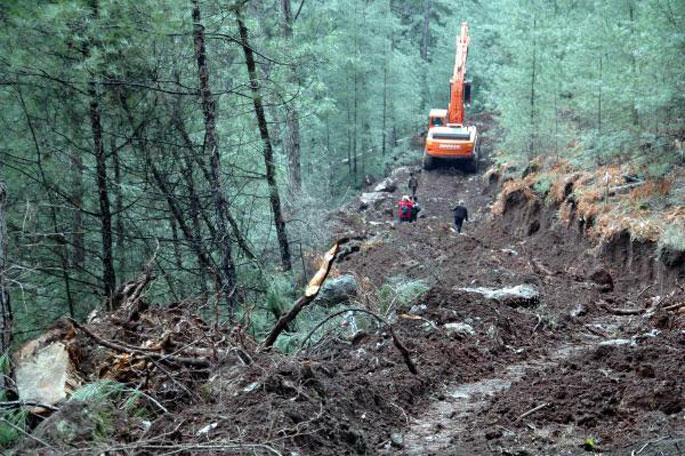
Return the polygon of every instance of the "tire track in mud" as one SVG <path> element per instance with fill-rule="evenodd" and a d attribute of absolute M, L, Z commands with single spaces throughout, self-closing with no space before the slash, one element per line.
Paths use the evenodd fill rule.
<path fill-rule="evenodd" d="M 403 455 L 414 456 L 446 454 L 461 455 L 473 455 L 482 450 L 482 445 L 478 445 L 472 449 L 464 437 L 470 437 L 468 425 L 477 413 L 488 406 L 493 396 L 510 388 L 512 384 L 522 379 L 526 373 L 555 366 L 572 356 L 579 354 L 589 349 L 588 345 L 574 344 L 565 344 L 536 359 L 508 366 L 496 376 L 485 378 L 476 382 L 449 384 L 444 387 L 444 392 L 420 415 L 412 418 L 409 428 L 405 431 Z"/>

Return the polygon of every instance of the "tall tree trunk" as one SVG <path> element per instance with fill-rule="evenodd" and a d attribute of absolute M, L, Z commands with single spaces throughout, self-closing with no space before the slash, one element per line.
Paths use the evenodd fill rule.
<path fill-rule="evenodd" d="M 182 120 L 179 114 L 174 114 L 173 123 L 180 135 L 188 152 L 184 156 L 184 160 L 187 168 L 192 173 L 192 162 L 195 162 L 207 181 L 211 183 L 212 179 L 211 174 L 206 168 L 200 157 L 194 155 L 194 146 L 186 130 Z M 249 242 L 242 233 L 229 208 L 225 206 L 225 215 L 228 222 L 231 227 L 239 247 L 248 258 L 252 259 L 256 259 L 256 255 L 250 250 Z M 205 217 L 204 211 L 200 211 L 207 227 L 211 235 L 216 239 L 216 230 L 212 223 Z M 199 199 L 196 207 L 200 208 Z"/>
<path fill-rule="evenodd" d="M 354 179 L 354 185 L 357 186 L 358 182 L 357 144 L 358 132 L 358 80 L 356 68 L 355 67 L 354 72 L 353 84 L 354 86 L 353 109 L 353 123 L 352 146 L 353 171 Z"/>
<path fill-rule="evenodd" d="M 116 287 L 116 281 L 113 258 L 112 220 L 109 197 L 106 156 L 104 148 L 99 101 L 95 84 L 91 83 L 88 88 L 88 93 L 90 100 L 90 107 L 89 111 L 93 138 L 94 152 L 96 159 L 96 178 L 100 210 L 102 249 L 103 273 L 103 289 L 110 311 L 112 304 L 111 300 Z"/>
<path fill-rule="evenodd" d="M 116 215 L 116 224 L 115 228 L 116 236 L 116 250 L 119 256 L 118 269 L 120 272 L 125 273 L 127 264 L 127 250 L 125 246 L 125 236 L 124 225 L 122 181 L 121 172 L 121 168 L 119 152 L 113 139 L 111 153 L 114 166 L 114 177 L 115 181 L 114 194 L 114 208 Z"/>
<path fill-rule="evenodd" d="M 424 0 L 424 12 L 421 43 L 420 55 L 423 61 L 428 61 L 428 51 L 430 43 L 430 17 L 432 13 L 432 0 Z"/>
<path fill-rule="evenodd" d="M 286 230 L 286 225 L 283 217 L 279 193 L 276 178 L 276 170 L 273 158 L 273 151 L 265 116 L 253 52 L 249 43 L 248 30 L 241 16 L 241 10 L 236 10 L 236 18 L 240 33 L 241 42 L 245 57 L 249 76 L 254 108 L 263 145 L 263 153 L 266 170 L 266 178 L 270 193 L 270 199 L 278 240 L 282 266 L 285 271 L 289 271 L 291 267 L 291 255 Z"/>
<path fill-rule="evenodd" d="M 180 158 L 178 153 L 174 147 L 172 152 L 176 161 L 182 168 L 181 172 L 188 188 L 189 197 L 190 201 L 188 210 L 192 225 L 192 237 L 191 246 L 193 251 L 199 252 L 202 241 L 202 227 L 199 216 L 202 208 L 201 202 L 197 192 L 193 172 L 193 163 L 192 159 L 189 155 L 193 153 L 192 149 L 183 153 L 183 159 Z M 202 293 L 206 294 L 207 290 L 206 270 L 198 257 L 199 281 L 200 288 Z M 216 232 L 212 224 L 209 231 Z"/>
<path fill-rule="evenodd" d="M 217 269 L 211 257 L 202 244 L 195 244 L 192 242 L 194 237 L 192 229 L 188 225 L 176 198 L 173 192 L 169 187 L 162 174 L 153 160 L 147 154 L 146 158 L 148 166 L 152 174 L 153 179 L 165 198 L 172 214 L 178 223 L 178 226 L 183 233 L 186 240 L 190 242 L 193 247 L 198 258 L 199 263 L 208 270 L 213 272 L 216 276 Z"/>
<path fill-rule="evenodd" d="M 532 57 L 531 83 L 530 96 L 530 130 L 529 153 L 529 158 L 533 158 L 535 151 L 536 128 L 535 121 L 535 95 L 536 73 L 536 51 L 537 53 L 536 44 L 536 19 L 534 16 L 533 22 Z"/>
<path fill-rule="evenodd" d="M 422 105 L 422 111 L 426 111 L 430 108 L 429 104 L 430 98 L 430 88 L 429 86 L 432 81 L 428 74 L 430 70 L 427 62 L 429 62 L 428 55 L 430 44 L 430 20 L 432 12 L 432 0 L 424 0 L 424 11 L 422 32 L 421 39 L 420 56 L 423 61 L 421 77 L 422 81 L 421 85 Z"/>
<path fill-rule="evenodd" d="M 72 236 L 73 252 L 71 262 L 72 266 L 79 268 L 84 267 L 85 255 L 85 239 L 83 221 L 83 215 L 81 209 L 82 205 L 83 187 L 83 165 L 80 151 L 76 151 L 71 154 L 72 173 L 71 182 L 71 198 L 75 207 L 72 223 Z"/>
<path fill-rule="evenodd" d="M 169 224 L 171 229 L 172 235 L 172 239 L 174 254 L 174 262 L 176 267 L 178 271 L 182 271 L 184 269 L 182 260 L 182 256 L 180 248 L 180 240 L 178 234 L 177 222 L 171 213 L 169 216 Z"/>
<path fill-rule="evenodd" d="M 352 174 L 352 150 L 351 115 L 351 111 L 349 101 L 349 99 L 346 99 L 346 105 L 347 121 L 346 125 L 347 141 L 347 155 L 348 179 Z"/>
<path fill-rule="evenodd" d="M 6 235 L 5 207 L 7 198 L 5 182 L 0 181 L 0 356 L 9 356 L 11 347 L 12 337 L 12 325 L 13 319 L 9 293 L 6 287 L 5 275 L 6 271 L 7 240 Z M 10 363 L 8 372 L 0 369 L 0 391 L 6 391 L 5 399 L 14 399 L 14 394 L 7 393 L 14 393 L 13 371 Z"/>
<path fill-rule="evenodd" d="M 232 247 L 226 224 L 226 216 L 227 204 L 222 187 L 220 173 L 221 169 L 219 148 L 216 127 L 216 107 L 214 98 L 209 85 L 209 70 L 206 55 L 204 26 L 201 21 L 201 16 L 199 0 L 192 0 L 192 11 L 194 48 L 197 64 L 201 101 L 204 117 L 206 136 L 206 145 L 210 152 L 210 183 L 212 198 L 214 203 L 217 234 L 216 242 L 222 249 L 221 267 L 222 279 L 222 293 L 226 300 L 227 306 L 232 310 L 235 303 L 234 295 L 237 284 L 236 271 L 232 256 Z"/>
<path fill-rule="evenodd" d="M 287 134 L 285 144 L 289 165 L 289 174 L 291 192 L 296 193 L 300 191 L 302 183 L 301 174 L 301 151 L 299 121 L 299 115 L 294 101 L 286 105 L 286 122 Z M 292 29 L 293 23 L 290 0 L 281 0 L 281 8 L 283 15 L 282 27 L 285 40 L 291 44 L 293 31 Z M 299 85 L 299 79 L 296 67 L 292 66 L 288 69 L 289 75 L 289 79 L 291 83 Z"/>
<path fill-rule="evenodd" d="M 603 69 L 603 57 L 604 56 L 600 55 L 599 62 L 599 78 L 598 97 L 597 120 L 597 133 L 598 147 L 601 151 L 602 125 L 602 101 Z"/>
<path fill-rule="evenodd" d="M 388 70 L 387 65 L 388 67 L 387 56 L 384 62 L 383 83 L 383 103 L 382 126 L 382 146 L 381 150 L 382 154 L 382 157 L 385 157 L 386 152 L 387 122 L 387 94 Z"/>
<path fill-rule="evenodd" d="M 637 102 L 638 98 L 636 96 L 631 104 L 632 123 L 635 140 L 639 145 L 640 131 L 640 117 L 637 108 Z M 632 0 L 627 0 L 629 22 L 630 36 L 633 37 L 637 36 L 635 25 L 636 5 Z M 634 82 L 631 85 L 630 89 L 635 89 L 639 71 L 638 64 L 635 52 L 630 52 L 629 54 L 631 62 L 631 66 L 632 72 L 630 80 Z"/>

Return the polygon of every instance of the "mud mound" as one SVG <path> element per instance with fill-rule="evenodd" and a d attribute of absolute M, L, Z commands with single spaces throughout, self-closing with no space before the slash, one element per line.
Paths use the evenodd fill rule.
<path fill-rule="evenodd" d="M 251 366 L 239 371 L 219 368 L 205 387 L 207 401 L 182 413 L 193 424 L 177 438 L 182 441 L 196 440 L 196 430 L 212 422 L 218 424 L 210 431 L 213 439 L 228 438 L 235 426 L 239 427 L 246 441 L 273 442 L 276 446 L 297 447 L 306 454 L 372 454 L 389 443 L 391 432 L 404 428 L 411 415 L 425 406 L 431 395 L 440 393 L 444 379 L 468 381 L 489 375 L 498 367 L 527 356 L 509 346 L 531 344 L 531 336 L 536 324 L 535 318 L 512 309 L 497 310 L 491 303 L 468 294 L 435 288 L 419 301 L 420 315 L 401 313 L 394 327 L 397 334 L 414 354 L 419 375 L 411 374 L 386 333 L 380 332 L 355 339 L 355 344 L 331 341 L 305 357 L 290 358 L 259 355 Z M 178 417 L 167 416 L 157 421 L 150 433 L 165 436 L 177 427 Z M 473 335 L 451 335 L 446 327 L 449 323 L 468 320 L 474 331 Z M 534 337 L 545 337 L 542 331 Z"/>
<path fill-rule="evenodd" d="M 638 439 L 646 439 L 643 419 L 655 412 L 661 412 L 661 433 L 682 430 L 680 413 L 685 406 L 685 387 L 680 380 L 685 374 L 685 335 L 674 334 L 666 337 L 660 336 L 643 339 L 635 347 L 627 340 L 608 341 L 580 356 L 567 360 L 558 366 L 526 375 L 507 392 L 493 399 L 493 407 L 488 411 L 486 420 L 511 429 L 533 425 L 539 427 L 554 425 L 558 428 L 565 426 L 573 426 L 577 435 L 593 436 L 600 439 L 604 448 L 615 448 Z"/>

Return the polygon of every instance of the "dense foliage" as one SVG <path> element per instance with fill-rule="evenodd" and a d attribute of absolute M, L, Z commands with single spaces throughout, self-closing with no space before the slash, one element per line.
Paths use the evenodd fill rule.
<path fill-rule="evenodd" d="M 275 268 L 293 269 L 290 285 L 302 274 L 308 250 L 326 240 L 321 218 L 369 176 L 379 176 L 396 163 L 421 156 L 410 144 L 424 125 L 430 107 L 445 107 L 459 22 L 469 20 L 472 38 L 468 67 L 476 89 L 474 109 L 495 112 L 501 128 L 497 141 L 499 152 L 508 159 L 544 154 L 570 155 L 585 163 L 641 158 L 659 173 L 682 157 L 683 116 L 685 105 L 685 3 L 671 0 L 557 1 L 338 0 L 196 1 L 106 0 L 18 1 L 0 2 L 0 127 L 0 179 L 7 184 L 8 263 L 3 275 L 13 297 L 17 333 L 38 329 L 62 314 L 84 315 L 122 283 L 135 277 L 151 260 L 158 275 L 153 298 L 167 300 L 206 294 L 235 310 L 240 303 L 259 300 L 272 289 L 269 282 Z"/>

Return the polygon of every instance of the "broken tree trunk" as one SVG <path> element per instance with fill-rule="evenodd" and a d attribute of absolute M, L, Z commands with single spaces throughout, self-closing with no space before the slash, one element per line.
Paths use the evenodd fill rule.
<path fill-rule="evenodd" d="M 308 284 L 304 295 L 296 301 L 290 311 L 281 316 L 263 343 L 264 350 L 270 348 L 275 342 L 284 329 L 295 319 L 302 309 L 312 302 L 316 297 L 327 277 L 334 261 L 339 251 L 341 244 L 348 240 L 342 240 L 336 242 L 324 256 L 322 265 Z"/>
<path fill-rule="evenodd" d="M 124 283 L 115 291 L 110 308 L 114 309 L 118 309 L 122 307 L 126 309 L 127 317 L 127 321 L 133 321 L 137 319 L 140 312 L 146 310 L 147 306 L 142 299 L 142 293 L 155 278 L 150 266 L 148 266 L 142 274 L 134 280 Z"/>

